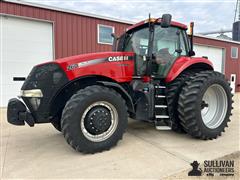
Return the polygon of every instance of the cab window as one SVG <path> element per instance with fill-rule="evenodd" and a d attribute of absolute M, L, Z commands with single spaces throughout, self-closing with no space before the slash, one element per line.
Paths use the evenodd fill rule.
<path fill-rule="evenodd" d="M 138 31 L 137 31 L 130 35 L 126 38 L 125 49 L 124 51 L 132 51 L 138 55 L 146 55 L 148 50 L 148 40 L 149 32 L 148 28 L 144 28 Z"/>
<path fill-rule="evenodd" d="M 186 42 L 184 38 L 184 31 L 176 27 L 163 28 L 159 25 L 155 25 L 153 47 L 152 51 L 153 51 L 152 74 L 161 77 L 165 77 L 172 65 L 179 56 L 183 56 L 187 55 Z M 134 52 L 136 59 L 135 63 L 136 75 L 142 75 L 146 74 L 146 64 L 147 66 L 146 57 L 148 55 L 149 35 L 149 30 L 148 26 L 143 28 L 126 35 L 122 37 L 120 41 L 122 45 L 119 47 L 122 47 L 123 51 Z"/>
<path fill-rule="evenodd" d="M 153 53 L 160 54 L 162 49 L 167 49 L 170 55 L 177 57 L 180 55 L 186 55 L 187 53 L 186 48 L 186 44 L 183 36 L 183 32 L 177 28 L 173 27 L 166 28 L 162 28 L 159 26 L 158 25 L 155 29 L 154 46 Z M 181 50 L 180 54 L 179 51 L 177 50 Z"/>
<path fill-rule="evenodd" d="M 154 57 L 152 72 L 155 75 L 161 77 L 165 77 L 167 74 L 172 65 L 179 56 L 186 56 L 187 54 L 186 48 L 186 44 L 184 39 L 182 30 L 176 27 L 163 28 L 160 26 L 156 26 L 155 29 L 153 53 Z"/>
<path fill-rule="evenodd" d="M 125 40 L 124 49 L 124 51 L 133 52 L 135 53 L 135 59 L 136 57 L 135 66 L 135 71 L 136 75 L 144 75 L 146 72 L 146 63 L 147 65 L 146 57 L 148 53 L 148 47 L 149 39 L 148 41 L 149 35 L 149 31 L 148 27 L 146 27 L 132 33 L 133 34 L 128 34 Z"/>

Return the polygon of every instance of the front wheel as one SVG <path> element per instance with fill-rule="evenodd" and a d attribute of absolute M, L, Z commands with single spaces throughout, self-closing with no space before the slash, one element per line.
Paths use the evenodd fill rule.
<path fill-rule="evenodd" d="M 62 130 L 60 120 L 59 122 L 55 121 L 53 122 L 51 122 L 51 123 L 55 129 L 59 131 L 60 133 Z"/>
<path fill-rule="evenodd" d="M 85 153 L 94 153 L 99 152 L 110 149 L 113 146 L 121 139 L 127 125 L 127 108 L 124 99 L 115 91 L 106 87 L 94 85 L 81 90 L 74 94 L 67 103 L 63 111 L 61 123 L 62 123 L 62 131 L 67 142 L 76 150 Z"/>
<path fill-rule="evenodd" d="M 184 128 L 187 133 L 196 138 L 205 139 L 211 139 L 216 138 L 221 135 L 230 120 L 229 118 L 231 114 L 232 106 L 232 98 L 231 89 L 228 83 L 223 74 L 217 72 L 211 71 L 203 71 L 196 74 L 194 77 L 187 81 L 180 95 L 178 103 L 178 111 L 180 122 Z"/>

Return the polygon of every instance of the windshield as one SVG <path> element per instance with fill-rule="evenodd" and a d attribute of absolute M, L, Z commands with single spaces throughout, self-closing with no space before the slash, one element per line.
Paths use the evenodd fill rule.
<path fill-rule="evenodd" d="M 179 56 L 187 54 L 186 47 L 186 41 L 184 38 L 184 31 L 176 27 L 163 28 L 159 25 L 155 25 L 154 37 L 153 46 L 152 53 L 153 51 L 153 63 L 152 68 L 153 72 L 152 73 L 159 76 L 164 77 L 174 62 Z M 126 34 L 125 36 L 121 37 L 120 42 L 123 51 L 132 52 L 136 53 L 136 60 L 138 75 L 142 75 L 146 69 L 146 57 L 148 53 L 149 35 L 149 28 L 147 27 L 142 28 L 142 29 L 135 31 L 130 34 Z"/>

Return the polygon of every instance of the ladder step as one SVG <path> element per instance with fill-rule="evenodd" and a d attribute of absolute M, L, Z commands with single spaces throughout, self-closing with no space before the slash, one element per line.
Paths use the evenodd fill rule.
<path fill-rule="evenodd" d="M 165 86 L 155 86 L 155 88 L 164 89 L 167 87 Z"/>
<path fill-rule="evenodd" d="M 158 119 L 166 119 L 170 117 L 166 115 L 165 115 L 156 115 L 155 117 Z"/>
<path fill-rule="evenodd" d="M 157 98 L 165 98 L 167 96 L 161 95 L 156 95 Z"/>
<path fill-rule="evenodd" d="M 167 105 L 155 105 L 155 108 L 167 108 Z"/>
<path fill-rule="evenodd" d="M 167 126 L 155 126 L 157 130 L 171 130 L 171 127 Z"/>

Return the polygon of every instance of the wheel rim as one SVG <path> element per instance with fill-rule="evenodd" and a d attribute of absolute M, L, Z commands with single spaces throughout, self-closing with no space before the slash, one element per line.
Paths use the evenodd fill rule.
<path fill-rule="evenodd" d="M 99 101 L 92 104 L 86 108 L 81 119 L 81 129 L 83 133 L 84 136 L 89 140 L 95 142 L 100 142 L 105 140 L 109 138 L 115 131 L 117 127 L 118 123 L 118 113 L 116 109 L 111 103 L 104 101 Z"/>
<path fill-rule="evenodd" d="M 202 108 L 201 113 L 202 119 L 204 123 L 208 128 L 213 129 L 217 128 L 221 125 L 225 118 L 227 111 L 228 103 L 227 99 L 227 95 L 223 87 L 217 84 L 214 84 L 209 87 L 208 88 L 204 94 L 202 101 L 201 108 Z"/>

